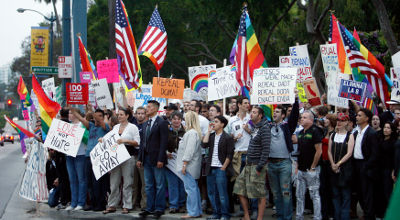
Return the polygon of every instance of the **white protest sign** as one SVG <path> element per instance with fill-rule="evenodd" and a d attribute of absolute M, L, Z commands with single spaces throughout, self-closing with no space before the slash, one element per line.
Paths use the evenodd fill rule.
<path fill-rule="evenodd" d="M 81 127 L 80 123 L 74 124 L 68 123 L 57 119 L 53 119 L 48 133 L 44 145 L 44 147 L 50 148 L 55 150 L 66 154 L 73 157 L 76 157 L 78 151 L 85 131 L 85 129 Z"/>
<path fill-rule="evenodd" d="M 184 89 L 183 100 L 184 101 L 201 100 L 202 100 L 202 99 L 197 92 L 194 91 L 189 88 L 185 88 L 187 89 Z"/>
<path fill-rule="evenodd" d="M 94 87 L 92 83 L 89 83 L 89 98 L 88 102 L 95 108 L 97 108 L 96 98 L 95 91 Z"/>
<path fill-rule="evenodd" d="M 211 101 L 221 99 L 238 95 L 239 91 L 239 87 L 236 78 L 235 71 L 232 67 L 234 66 L 232 65 L 229 66 L 227 66 L 220 68 L 216 69 L 216 70 L 215 74 L 214 72 L 209 75 L 208 82 L 208 101 Z"/>
<path fill-rule="evenodd" d="M 341 80 L 342 79 L 348 80 L 349 79 L 349 75 L 338 72 L 326 72 L 325 77 L 326 75 L 326 82 L 328 87 L 327 96 L 327 103 L 330 105 L 336 106 L 338 107 L 349 108 L 348 104 L 348 100 L 344 98 L 338 97 Z"/>
<path fill-rule="evenodd" d="M 279 67 L 291 67 L 291 56 L 279 56 Z"/>
<path fill-rule="evenodd" d="M 134 90 L 132 91 L 134 99 L 134 107 L 135 111 L 139 106 L 145 106 L 147 105 L 149 100 L 155 100 L 160 103 L 159 111 L 160 110 L 164 110 L 164 106 L 166 105 L 166 100 L 165 98 L 161 98 L 155 97 L 157 98 L 152 97 L 152 85 L 147 84 L 143 84 L 141 88 L 141 91 L 137 90 Z"/>
<path fill-rule="evenodd" d="M 290 67 L 294 67 L 298 68 L 297 76 L 297 80 L 298 82 L 302 82 L 308 79 L 312 79 L 312 74 L 310 61 L 308 52 L 307 45 L 300 45 L 298 46 L 294 46 L 289 48 L 289 53 L 291 57 L 292 66 Z"/>
<path fill-rule="evenodd" d="M 121 138 L 116 130 L 112 130 L 103 136 L 101 144 L 100 142 L 94 147 L 90 153 L 90 157 L 92 165 L 92 169 L 97 180 L 105 174 L 121 164 L 127 160 L 131 158 L 131 157 L 123 144 L 117 144 L 117 140 Z"/>
<path fill-rule="evenodd" d="M 33 201 L 46 201 L 48 197 L 48 192 L 46 180 L 46 169 L 47 153 L 46 149 L 42 145 L 42 144 L 33 138 L 26 138 L 25 143 L 28 149 L 30 149 L 29 157 L 19 191 L 19 195 L 24 198 Z"/>
<path fill-rule="evenodd" d="M 172 158 L 168 158 L 168 163 L 166 165 L 167 168 L 171 171 L 183 181 L 180 171 L 179 171 L 176 169 L 177 165 L 177 154 L 173 152 L 172 154 Z"/>
<path fill-rule="evenodd" d="M 92 85 L 95 91 L 96 101 L 98 107 L 103 108 L 104 106 L 108 109 L 112 109 L 114 108 L 113 103 L 110 92 L 108 86 L 107 81 L 104 77 L 103 79 L 95 80 L 92 81 Z"/>
<path fill-rule="evenodd" d="M 297 68 L 262 68 L 254 70 L 253 81 L 253 91 L 251 95 L 251 104 L 290 104 L 294 103 L 295 99 L 294 88 L 296 88 L 296 84 Z"/>
<path fill-rule="evenodd" d="M 216 66 L 217 65 L 213 64 L 212 65 L 196 66 L 190 67 L 188 68 L 190 85 L 192 90 L 196 91 L 202 98 L 202 100 L 206 100 L 208 96 L 208 76 L 216 71 Z"/>
<path fill-rule="evenodd" d="M 321 57 L 323 65 L 324 71 L 325 73 L 332 72 L 340 72 L 339 67 L 338 60 L 338 56 L 336 43 L 334 44 L 330 44 L 320 45 Z"/>
<path fill-rule="evenodd" d="M 42 81 L 42 87 L 48 97 L 53 100 L 53 97 L 55 97 L 56 91 L 54 77 L 53 77 L 46 79 Z"/>
<path fill-rule="evenodd" d="M 393 85 L 391 93 L 391 100 L 399 101 L 400 103 L 400 65 L 399 67 L 391 68 L 390 69 L 391 81 L 392 79 Z"/>
<path fill-rule="evenodd" d="M 125 92 L 125 85 L 126 86 L 124 81 L 121 79 L 120 78 L 120 82 L 113 83 L 114 95 L 116 104 L 118 104 L 122 106 L 123 106 L 123 94 L 121 92 L 121 86 L 124 90 L 123 92 Z M 117 105 L 116 105 L 117 107 L 119 106 Z"/>
<path fill-rule="evenodd" d="M 392 59 L 393 67 L 400 67 L 400 51 L 396 53 L 392 56 Z"/>
<path fill-rule="evenodd" d="M 36 109 L 39 111 L 40 108 L 38 98 L 37 98 L 35 93 L 34 92 L 32 88 L 31 91 L 30 96 L 33 103 Z"/>

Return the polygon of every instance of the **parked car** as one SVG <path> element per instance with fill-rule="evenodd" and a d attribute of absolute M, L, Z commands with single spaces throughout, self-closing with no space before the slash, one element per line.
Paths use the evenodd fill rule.
<path fill-rule="evenodd" d="M 13 145 L 14 141 L 14 136 L 13 135 L 9 133 L 5 133 L 4 135 L 3 133 L 4 142 L 11 142 Z"/>
<path fill-rule="evenodd" d="M 0 146 L 4 146 L 4 137 L 2 134 L 0 137 Z"/>

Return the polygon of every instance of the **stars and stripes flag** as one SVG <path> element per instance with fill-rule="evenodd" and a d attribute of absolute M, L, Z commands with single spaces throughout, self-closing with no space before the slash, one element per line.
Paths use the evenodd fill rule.
<path fill-rule="evenodd" d="M 149 58 L 153 63 L 158 71 L 160 70 L 164 63 L 166 57 L 167 49 L 167 33 L 162 21 L 161 17 L 156 7 L 152 14 L 147 28 L 138 50 L 139 50 L 139 55 L 143 55 Z"/>
<path fill-rule="evenodd" d="M 142 74 L 139 61 L 135 40 L 133 35 L 132 30 L 126 10 L 124 4 L 121 0 L 116 0 L 116 11 L 115 30 L 116 46 L 116 50 L 118 58 L 121 62 L 119 67 L 122 74 L 127 84 L 128 88 L 132 88 L 136 89 L 142 86 Z"/>

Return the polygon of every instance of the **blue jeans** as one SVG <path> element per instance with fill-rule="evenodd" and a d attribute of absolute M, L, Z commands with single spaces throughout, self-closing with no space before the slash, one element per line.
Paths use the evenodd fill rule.
<path fill-rule="evenodd" d="M 227 191 L 227 181 L 226 172 L 221 170 L 220 168 L 211 168 L 210 174 L 207 177 L 207 190 L 209 199 L 213 209 L 213 214 L 214 216 L 230 218 L 229 209 L 229 199 Z"/>
<path fill-rule="evenodd" d="M 249 202 L 250 208 L 253 212 L 257 212 L 258 210 L 258 199 L 249 199 Z M 240 171 L 241 173 L 246 164 L 247 154 L 242 154 L 241 157 L 241 164 Z M 242 205 L 240 203 L 240 210 L 244 211 L 243 210 Z"/>
<path fill-rule="evenodd" d="M 49 193 L 48 200 L 48 205 L 53 208 L 54 207 L 58 205 L 59 204 L 60 192 L 60 187 L 54 187 L 56 188 L 52 188 Z"/>
<path fill-rule="evenodd" d="M 201 200 L 200 191 L 197 183 L 195 179 L 187 172 L 186 171 L 186 175 L 182 175 L 185 190 L 187 194 L 186 207 L 189 216 L 197 217 L 198 216 L 202 215 L 202 211 Z"/>
<path fill-rule="evenodd" d="M 164 212 L 166 204 L 166 189 L 165 172 L 165 168 L 158 168 L 155 166 L 150 165 L 149 159 L 145 155 L 144 162 L 144 170 L 145 186 L 145 190 L 147 198 L 146 210 L 150 212 L 157 211 Z"/>
<path fill-rule="evenodd" d="M 336 220 L 348 220 L 350 219 L 350 215 L 351 195 L 351 187 L 339 187 L 333 184 L 332 186 L 334 211 L 334 216 Z"/>
<path fill-rule="evenodd" d="M 292 165 L 290 159 L 286 159 L 276 163 L 269 162 L 267 166 L 268 166 L 268 172 L 267 172 L 270 185 L 274 198 L 274 203 L 276 207 L 276 213 L 278 219 L 287 220 L 292 220 L 292 204 L 291 179 Z"/>
<path fill-rule="evenodd" d="M 184 206 L 185 204 L 186 196 L 184 186 L 182 180 L 174 173 L 167 168 L 165 170 L 165 174 L 168 184 L 168 189 L 169 199 L 170 209 L 179 209 L 179 208 Z"/>
<path fill-rule="evenodd" d="M 87 184 L 87 180 L 86 176 L 85 171 L 86 158 L 85 155 L 80 155 L 75 157 L 75 158 L 70 156 L 66 156 L 66 164 L 68 172 L 70 184 L 71 196 L 71 207 L 75 207 L 74 208 L 78 205 L 83 207 L 84 206 L 86 202 Z"/>

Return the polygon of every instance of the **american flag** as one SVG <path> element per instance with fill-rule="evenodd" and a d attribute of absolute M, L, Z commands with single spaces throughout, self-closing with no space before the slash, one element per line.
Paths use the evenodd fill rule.
<path fill-rule="evenodd" d="M 150 21 L 143 38 L 141 43 L 139 47 L 139 54 L 148 57 L 153 63 L 158 71 L 160 70 L 164 63 L 166 57 L 167 49 L 167 33 L 166 31 L 159 13 L 156 7 L 152 14 Z"/>
<path fill-rule="evenodd" d="M 246 42 L 246 18 L 247 10 L 245 7 L 241 16 L 239 27 L 237 39 L 237 43 L 236 47 L 234 65 L 237 67 L 236 76 L 237 81 L 241 87 L 245 86 L 249 91 L 252 86 L 252 82 L 251 79 L 249 66 L 247 53 Z"/>
<path fill-rule="evenodd" d="M 382 78 L 378 73 L 371 65 L 368 60 L 366 60 L 362 54 L 353 42 L 353 37 L 347 29 L 343 25 L 339 24 L 340 31 L 350 65 L 353 68 L 358 68 L 362 74 L 364 74 L 367 78 L 369 83 L 372 85 L 373 89 L 384 104 L 388 99 L 386 93 L 387 89 L 386 84 L 385 78 Z"/>
<path fill-rule="evenodd" d="M 142 75 L 135 42 L 130 24 L 128 19 L 128 15 L 125 8 L 124 3 L 120 0 L 116 0 L 116 19 L 115 28 L 116 48 L 117 54 L 121 61 L 120 69 L 125 78 L 125 82 L 131 83 L 132 87 L 136 89 L 140 87 L 142 83 Z"/>

